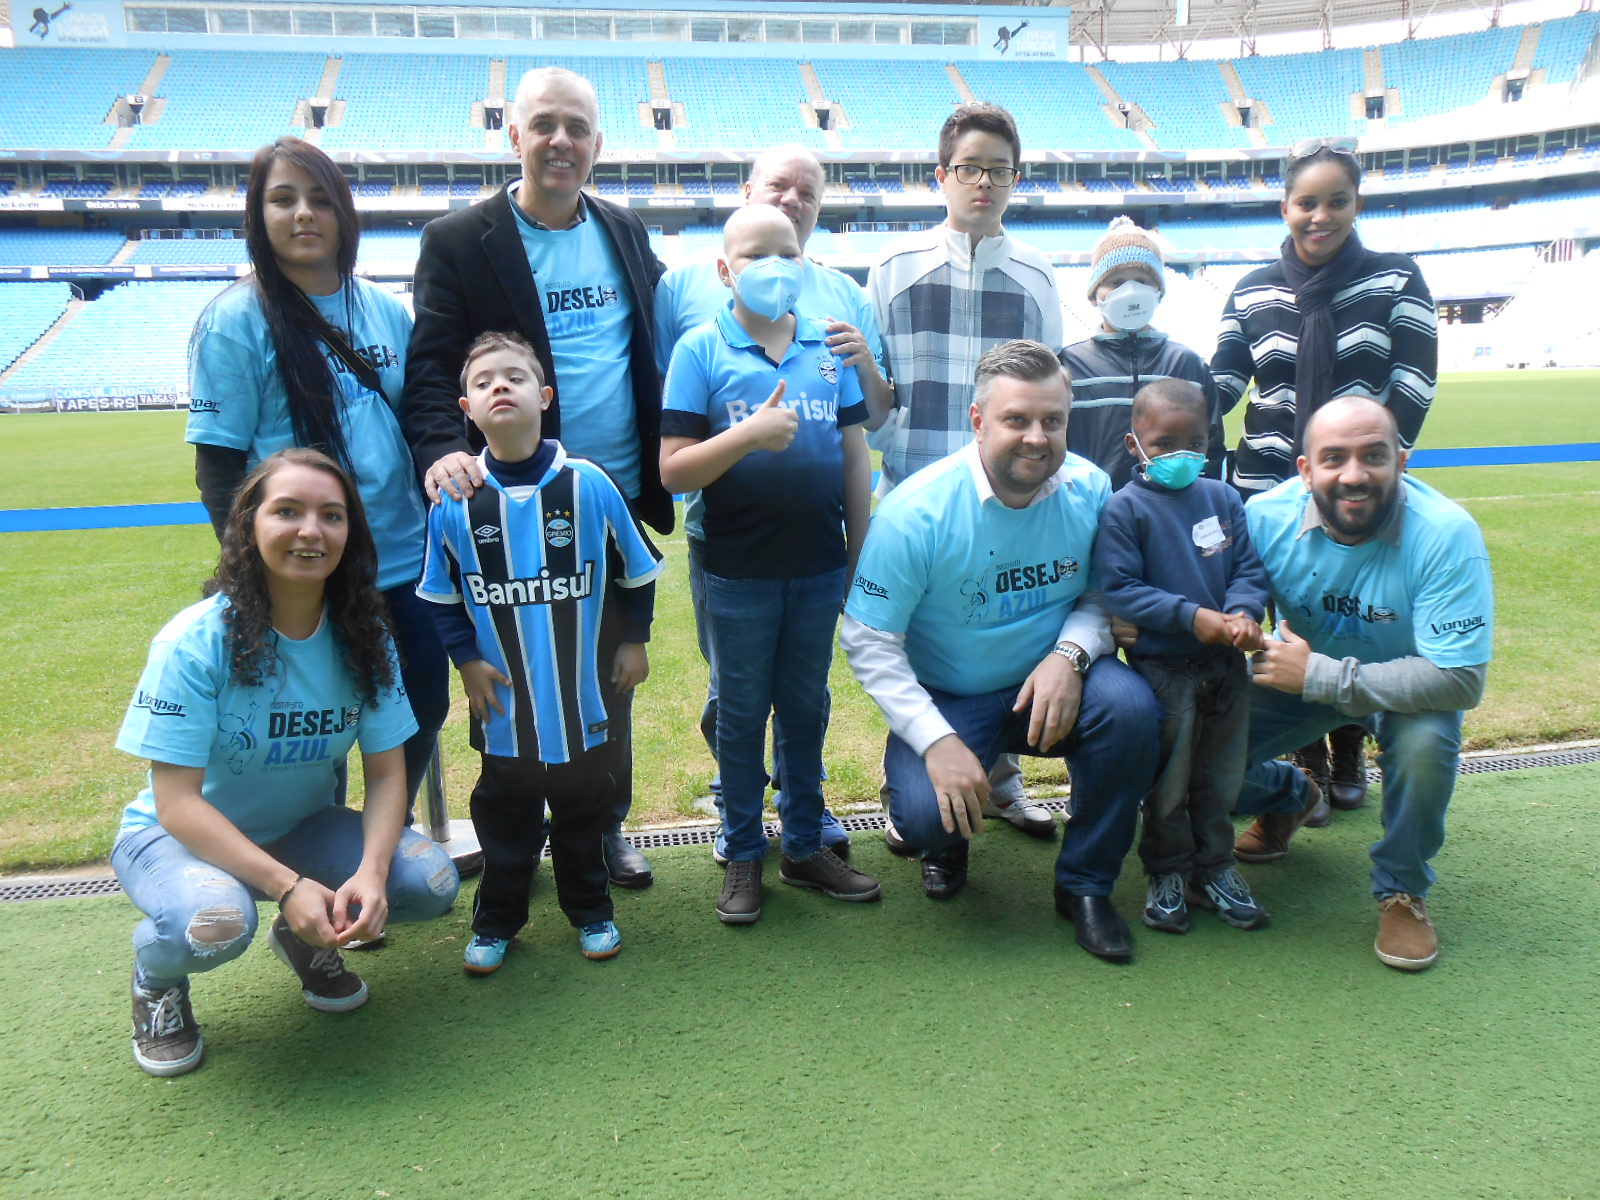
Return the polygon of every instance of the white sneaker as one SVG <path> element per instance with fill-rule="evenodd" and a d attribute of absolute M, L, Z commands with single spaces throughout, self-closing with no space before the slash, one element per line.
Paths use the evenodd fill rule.
<path fill-rule="evenodd" d="M 983 806 L 983 817 L 1005 821 L 1031 836 L 1042 838 L 1053 838 L 1057 832 L 1053 814 L 1042 805 L 1029 800 L 1025 797 L 1007 802 L 997 798 L 992 791 Z"/>
<path fill-rule="evenodd" d="M 885 810 L 884 819 L 884 836 L 887 848 L 897 856 L 906 857 L 916 854 L 918 850 L 903 839 L 893 824 L 889 814 Z"/>

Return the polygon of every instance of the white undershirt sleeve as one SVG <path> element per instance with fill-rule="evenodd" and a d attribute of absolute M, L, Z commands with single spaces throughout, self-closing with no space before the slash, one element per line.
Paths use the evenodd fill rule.
<path fill-rule="evenodd" d="M 1063 623 L 1057 641 L 1069 641 L 1086 651 L 1091 663 L 1103 655 L 1114 653 L 1114 644 L 1110 630 L 1110 617 L 1099 591 L 1089 591 L 1081 596 Z"/>
<path fill-rule="evenodd" d="M 939 712 L 927 690 L 918 682 L 904 647 L 904 635 L 887 633 L 868 626 L 846 614 L 841 621 L 840 640 L 857 680 L 882 711 L 892 731 L 921 756 L 938 740 L 955 731 Z"/>

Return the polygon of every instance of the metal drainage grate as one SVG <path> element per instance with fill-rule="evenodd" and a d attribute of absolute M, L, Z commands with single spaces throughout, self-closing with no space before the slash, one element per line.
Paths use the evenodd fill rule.
<path fill-rule="evenodd" d="M 1600 762 L 1600 745 L 1586 745 L 1569 749 L 1553 748 L 1526 752 L 1478 753 L 1462 756 L 1458 770 L 1460 774 L 1492 773 L 1544 767 L 1578 765 Z M 90 878 L 0 881 L 0 903 L 119 894 L 122 890 L 114 875 Z M 627 833 L 629 841 L 641 850 L 712 844 L 718 827 L 714 821 L 690 826 Z M 839 816 L 839 823 L 851 833 L 882 830 L 885 821 L 882 811 Z M 1035 803 L 1054 812 L 1066 812 L 1068 805 L 1067 799 L 1036 799 Z M 777 822 L 766 822 L 763 827 L 768 838 L 777 837 L 780 831 Z M 1373 784 L 1381 782 L 1379 769 L 1369 766 L 1368 777 Z M 547 845 L 543 857 L 549 857 L 550 851 Z"/>
<path fill-rule="evenodd" d="M 101 877 L 47 880 L 0 881 L 0 902 L 35 900 L 117 894 L 123 890 L 114 876 Z"/>

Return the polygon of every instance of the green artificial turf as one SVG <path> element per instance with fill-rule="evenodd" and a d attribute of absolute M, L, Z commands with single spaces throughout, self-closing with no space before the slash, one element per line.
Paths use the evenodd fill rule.
<path fill-rule="evenodd" d="M 891 858 L 875 835 L 858 834 L 856 861 L 884 880 L 883 903 L 848 906 L 769 881 L 765 919 L 749 928 L 722 927 L 710 911 L 719 876 L 703 846 L 656 852 L 657 886 L 616 897 L 625 950 L 609 964 L 586 963 L 557 912 L 545 865 L 535 897 L 533 922 L 495 977 L 468 979 L 459 968 L 472 882 L 451 914 L 430 925 L 397 927 L 388 950 L 352 957 L 374 998 L 353 1015 L 315 1014 L 264 945 L 192 986 L 208 1057 L 197 1073 L 167 1081 L 143 1076 L 127 1052 L 130 905 L 119 897 L 0 906 L 0 940 L 10 1000 L 0 1016 L 0 1196 L 45 1197 L 789 1197 L 839 1193 L 884 1200 L 932 1197 L 1592 1198 L 1600 1187 L 1600 1051 L 1592 922 L 1600 891 L 1592 863 L 1600 766 L 1466 776 L 1457 794 L 1432 905 L 1444 946 L 1439 965 L 1416 976 L 1377 963 L 1365 855 L 1379 822 L 1372 806 L 1300 835 L 1285 863 L 1244 868 L 1275 919 L 1265 931 L 1240 933 L 1201 913 L 1185 938 L 1135 929 L 1136 962 L 1120 968 L 1086 956 L 1050 906 L 1051 846 L 995 825 L 977 843 L 970 887 L 947 904 L 921 897 L 914 864 Z M 1143 891 L 1132 859 L 1115 898 L 1131 916 Z"/>

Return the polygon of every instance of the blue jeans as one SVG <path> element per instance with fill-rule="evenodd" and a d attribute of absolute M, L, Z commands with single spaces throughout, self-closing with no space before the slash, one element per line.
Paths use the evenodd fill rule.
<path fill-rule="evenodd" d="M 1377 738 L 1382 779 L 1381 838 L 1370 847 L 1372 893 L 1380 899 L 1399 892 L 1424 897 L 1436 876 L 1429 864 L 1445 841 L 1445 817 L 1457 778 L 1464 713 L 1436 711 L 1409 714 L 1379 713 L 1359 721 Z M 1313 704 L 1266 687 L 1253 687 L 1248 762 L 1255 764 L 1248 769 L 1236 809 L 1241 814 L 1299 811 L 1310 797 L 1304 774 L 1287 762 L 1274 760 L 1352 721 L 1350 717 L 1329 706 Z"/>
<path fill-rule="evenodd" d="M 783 788 L 778 800 L 783 852 L 794 858 L 808 857 L 820 848 L 823 811 L 821 752 L 826 726 L 828 696 L 827 681 L 834 654 L 834 634 L 847 583 L 843 569 L 791 579 L 729 579 L 704 571 L 705 602 L 711 640 L 715 647 L 716 754 L 721 771 L 728 859 L 738 861 L 764 858 L 768 849 L 760 815 L 766 788 L 765 751 L 768 716 L 772 715 L 777 759 L 783 766 Z"/>
<path fill-rule="evenodd" d="M 1057 887 L 1074 895 L 1109 896 L 1134 836 L 1139 804 L 1149 790 L 1157 765 L 1161 711 L 1146 682 L 1121 662 L 1104 656 L 1096 661 L 1085 676 L 1078 719 L 1069 735 L 1044 755 L 1026 743 L 1028 713 L 1013 714 L 1019 687 L 967 697 L 928 688 L 937 709 L 988 771 L 1002 752 L 1063 758 L 1071 769 L 1072 805 L 1055 871 Z M 922 757 L 893 733 L 884 752 L 892 822 L 903 838 L 930 859 L 944 859 L 962 844 L 961 834 L 943 829 L 937 801 Z"/>
<path fill-rule="evenodd" d="M 717 667 L 715 646 L 712 642 L 710 620 L 705 607 L 705 590 L 702 552 L 691 537 L 689 543 L 688 566 L 691 602 L 695 623 L 698 648 L 709 669 L 707 693 L 700 720 L 700 731 L 715 760 L 716 754 L 717 690 Z M 849 841 L 848 834 L 825 807 L 823 822 L 823 845 L 836 846 Z M 710 791 L 721 822 L 726 824 L 720 768 L 710 783 Z M 778 733 L 775 718 L 772 783 L 781 793 L 783 771 L 776 744 Z M 718 831 L 717 852 L 726 854 L 726 831 Z M 824 712 L 824 734 L 831 714 L 831 688 Z M 824 781 L 828 778 L 825 765 L 821 776 Z M 781 794 L 777 799 L 781 807 Z"/>
<path fill-rule="evenodd" d="M 136 927 L 132 938 L 141 985 L 156 991 L 178 985 L 192 973 L 213 970 L 244 953 L 258 928 L 257 901 L 267 899 L 223 870 L 200 859 L 158 824 L 118 838 L 110 862 L 127 895 L 145 916 Z M 334 890 L 359 868 L 363 847 L 361 813 L 332 805 L 308 817 L 286 835 L 262 848 L 286 866 Z M 433 919 L 451 908 L 461 880 L 449 856 L 430 840 L 406 828 L 395 850 L 387 883 L 390 924 Z M 237 925 L 239 934 L 220 940 L 197 936 L 195 932 L 218 926 Z"/>
<path fill-rule="evenodd" d="M 1160 772 L 1145 802 L 1139 854 L 1147 874 L 1154 876 L 1175 872 L 1208 880 L 1234 865 L 1235 832 L 1230 814 L 1241 789 L 1246 763 L 1251 687 L 1245 655 L 1228 650 L 1191 658 L 1135 658 L 1131 664 L 1149 684 L 1163 710 Z"/>

